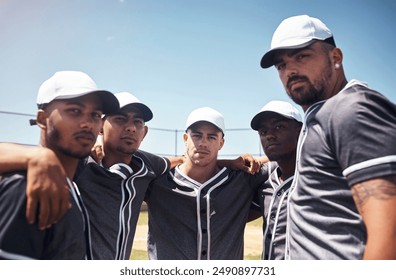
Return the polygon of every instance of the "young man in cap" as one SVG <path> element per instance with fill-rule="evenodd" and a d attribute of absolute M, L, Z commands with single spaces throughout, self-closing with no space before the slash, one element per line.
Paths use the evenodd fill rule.
<path fill-rule="evenodd" d="M 60 161 L 67 177 L 67 184 L 72 206 L 65 216 L 49 229 L 39 230 L 36 225 L 28 223 L 25 217 L 26 199 L 26 172 L 12 172 L 1 177 L 0 184 L 0 258 L 9 259 L 91 259 L 91 252 L 89 218 L 77 186 L 72 181 L 79 159 L 85 157 L 89 154 L 103 123 L 101 117 L 103 113 L 112 113 L 118 110 L 119 105 L 117 100 L 112 93 L 98 89 L 93 80 L 85 73 L 74 71 L 62 71 L 56 73 L 42 84 L 39 90 L 37 98 L 38 110 L 36 122 L 40 129 L 40 145 L 52 151 Z"/>
<path fill-rule="evenodd" d="M 283 260 L 285 256 L 286 226 L 287 208 L 287 200 L 290 187 L 294 176 L 296 155 L 297 142 L 302 125 L 302 118 L 298 110 L 289 103 L 282 101 L 271 101 L 264 106 L 251 120 L 251 128 L 257 131 L 265 154 L 270 159 L 269 168 L 269 179 L 259 188 L 257 199 L 261 209 L 261 214 L 264 220 L 263 235 L 263 253 L 262 258 L 265 260 Z"/>
<path fill-rule="evenodd" d="M 205 107 L 194 110 L 188 117 L 186 124 L 186 131 L 183 136 L 186 149 L 184 162 L 152 182 L 147 193 L 146 201 L 148 205 L 149 217 L 148 250 L 149 258 L 153 260 L 176 259 L 204 260 L 217 259 L 243 259 L 244 231 L 248 217 L 252 200 L 258 188 L 268 177 L 268 171 L 266 167 L 261 168 L 259 173 L 254 175 L 224 167 L 219 167 L 217 161 L 218 153 L 224 145 L 224 135 L 225 129 L 223 116 L 212 108 Z"/>
<path fill-rule="evenodd" d="M 287 92 L 293 101 L 302 106 L 306 116 L 298 146 L 296 173 L 289 197 L 287 243 L 287 259 L 396 259 L 396 145 L 392 145 L 396 136 L 396 106 L 381 94 L 369 88 L 362 82 L 355 80 L 347 81 L 342 67 L 343 57 L 341 50 L 335 46 L 332 32 L 318 19 L 304 15 L 286 18 L 274 32 L 270 49 L 261 59 L 261 67 L 266 68 L 274 65 Z"/>

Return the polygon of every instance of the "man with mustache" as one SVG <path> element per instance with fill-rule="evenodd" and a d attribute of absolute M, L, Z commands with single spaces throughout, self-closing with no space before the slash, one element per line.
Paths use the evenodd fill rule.
<path fill-rule="evenodd" d="M 192 111 L 186 120 L 186 130 L 183 136 L 186 149 L 184 162 L 158 178 L 151 183 L 148 191 L 146 200 L 149 212 L 148 252 L 150 259 L 159 260 L 169 259 L 202 260 L 243 259 L 244 231 L 249 214 L 252 200 L 258 188 L 268 177 L 267 165 L 261 168 L 257 174 L 253 175 L 240 171 L 235 171 L 226 167 L 220 168 L 217 162 L 218 153 L 224 145 L 224 136 L 225 128 L 223 115 L 208 106 Z"/>
<path fill-rule="evenodd" d="M 263 234 L 263 251 L 262 258 L 265 260 L 283 260 L 285 256 L 287 205 L 287 200 L 295 169 L 296 151 L 298 138 L 302 125 L 302 118 L 298 110 L 289 103 L 282 101 L 271 101 L 264 106 L 251 120 L 251 128 L 257 131 L 265 154 L 271 162 L 269 164 L 269 179 L 258 189 L 256 201 L 258 200 L 261 210 L 259 214 L 263 216 L 264 221 Z"/>
<path fill-rule="evenodd" d="M 281 81 L 291 99 L 302 107 L 305 112 L 305 120 L 298 146 L 296 173 L 289 196 L 286 247 L 286 259 L 396 259 L 396 145 L 393 144 L 396 138 L 396 106 L 381 94 L 369 88 L 365 83 L 355 80 L 347 81 L 342 65 L 343 59 L 342 51 L 336 47 L 332 33 L 325 24 L 318 19 L 304 15 L 286 18 L 274 32 L 270 50 L 266 52 L 261 61 L 261 67 L 266 68 L 274 65 L 278 72 Z"/>
<path fill-rule="evenodd" d="M 42 84 L 39 90 L 37 98 L 38 110 L 36 122 L 40 129 L 40 146 L 45 147 L 52 152 L 60 161 L 67 177 L 67 191 L 71 198 L 72 207 L 58 223 L 49 229 L 39 230 L 36 224 L 29 224 L 25 218 L 26 198 L 26 172 L 11 172 L 2 176 L 0 182 L 0 259 L 90 259 L 92 255 L 91 250 L 89 216 L 80 195 L 77 185 L 71 181 L 74 176 L 79 160 L 90 154 L 91 149 L 102 126 L 102 113 L 112 113 L 118 110 L 119 106 L 118 102 L 112 93 L 98 89 L 93 80 L 84 73 L 76 71 L 61 71 L 56 73 Z"/>

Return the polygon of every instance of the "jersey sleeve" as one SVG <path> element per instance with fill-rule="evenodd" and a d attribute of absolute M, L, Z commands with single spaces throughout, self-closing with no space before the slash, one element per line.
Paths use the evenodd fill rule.
<path fill-rule="evenodd" d="M 25 177 L 18 174 L 12 174 L 4 177 L 0 182 L 0 250 L 10 253 L 10 256 L 21 258 L 25 257 L 37 259 L 41 257 L 40 253 L 43 246 L 44 238 L 45 236 L 43 231 L 38 230 L 37 224 L 29 225 L 25 217 L 26 203 L 26 182 Z"/>
<path fill-rule="evenodd" d="M 350 186 L 363 181 L 370 179 L 391 175 L 396 173 L 396 147 L 395 143 L 396 135 L 396 106 L 382 95 L 363 86 L 358 86 L 345 93 L 348 95 L 339 102 L 332 113 L 329 119 L 329 132 L 327 136 L 336 155 L 337 159 Z"/>
<path fill-rule="evenodd" d="M 143 158 L 145 163 L 150 166 L 153 171 L 156 175 L 157 176 L 159 176 L 170 170 L 170 162 L 167 158 L 155 155 L 151 153 L 144 151 L 140 150 L 136 152 L 136 155 Z"/>

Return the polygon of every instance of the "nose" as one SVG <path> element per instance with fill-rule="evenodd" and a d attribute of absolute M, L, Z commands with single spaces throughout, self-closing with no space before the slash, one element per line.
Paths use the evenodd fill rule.
<path fill-rule="evenodd" d="M 206 138 L 207 137 L 202 137 L 200 141 L 199 142 L 199 147 L 207 147 L 207 142 L 208 142 Z"/>
<path fill-rule="evenodd" d="M 265 137 L 266 141 L 268 141 L 276 139 L 276 137 L 274 133 L 269 132 Z"/>
<path fill-rule="evenodd" d="M 128 132 L 134 132 L 136 131 L 136 127 L 134 122 L 135 121 L 131 120 L 127 122 L 125 129 Z"/>
<path fill-rule="evenodd" d="M 80 127 L 86 129 L 92 129 L 94 125 L 94 124 L 96 121 L 94 117 L 89 114 L 86 114 L 83 118 L 80 124 Z"/>
<path fill-rule="evenodd" d="M 293 63 L 288 63 L 285 67 L 285 74 L 287 78 L 293 77 L 293 76 L 297 75 L 298 72 L 297 69 Z"/>

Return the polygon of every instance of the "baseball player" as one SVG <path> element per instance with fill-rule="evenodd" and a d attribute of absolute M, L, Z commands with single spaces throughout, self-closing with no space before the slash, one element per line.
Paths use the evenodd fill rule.
<path fill-rule="evenodd" d="M 289 194 L 286 254 L 286 259 L 396 259 L 396 145 L 393 144 L 396 137 L 396 106 L 381 94 L 371 89 L 364 83 L 357 80 L 347 81 L 343 68 L 343 53 L 336 45 L 333 34 L 321 20 L 305 15 L 286 18 L 274 32 L 270 50 L 265 53 L 261 61 L 261 66 L 266 69 L 274 64 L 288 95 L 305 110 L 305 118 L 297 149 L 296 174 Z"/>
<path fill-rule="evenodd" d="M 79 159 L 88 156 L 102 126 L 101 113 L 112 113 L 118 110 L 119 106 L 118 102 L 112 93 L 98 89 L 92 79 L 84 73 L 75 71 L 61 71 L 56 73 L 42 84 L 39 90 L 37 98 L 38 110 L 36 123 L 40 126 L 40 145 L 51 150 L 61 161 L 67 177 L 67 183 L 72 206 L 69 212 L 51 228 L 39 231 L 36 225 L 29 224 L 25 218 L 26 196 L 26 172 L 12 172 L 1 177 L 0 184 L 0 258 L 7 259 L 91 259 L 91 253 L 89 216 L 82 200 L 77 186 L 68 178 L 73 178 Z"/>
<path fill-rule="evenodd" d="M 149 217 L 148 250 L 149 258 L 153 260 L 176 259 L 203 260 L 218 259 L 243 259 L 244 231 L 248 217 L 253 196 L 257 192 L 257 188 L 268 178 L 268 170 L 266 166 L 261 168 L 259 173 L 254 175 L 224 167 L 219 167 L 217 163 L 218 152 L 224 146 L 224 133 L 225 129 L 223 116 L 214 109 L 207 107 L 202 107 L 191 112 L 186 121 L 186 131 L 183 136 L 186 147 L 186 157 L 184 162 L 158 178 L 151 183 L 147 195 L 146 201 L 148 205 Z"/>
<path fill-rule="evenodd" d="M 264 218 L 263 237 L 263 251 L 262 258 L 265 260 L 281 260 L 285 258 L 286 223 L 287 211 L 287 200 L 295 169 L 295 165 L 297 142 L 302 125 L 302 118 L 298 110 L 289 103 L 282 101 L 271 101 L 264 106 L 251 120 L 251 129 L 258 131 L 263 149 L 265 153 L 270 160 L 269 169 L 269 179 L 259 188 L 257 199 L 261 209 L 261 214 Z"/>

